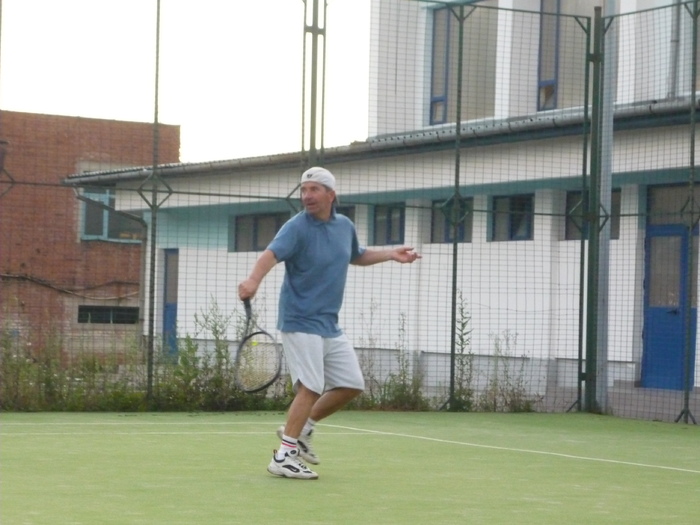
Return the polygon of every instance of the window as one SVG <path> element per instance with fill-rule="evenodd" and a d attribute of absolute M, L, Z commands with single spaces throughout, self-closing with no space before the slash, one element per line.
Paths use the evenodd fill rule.
<path fill-rule="evenodd" d="M 139 320 L 139 307 L 96 306 L 83 305 L 78 307 L 78 323 L 101 324 L 137 324 Z"/>
<path fill-rule="evenodd" d="M 400 244 L 404 242 L 404 231 L 405 209 L 403 204 L 391 204 L 389 205 L 381 205 L 375 206 L 374 213 L 374 245 L 381 245 Z"/>
<path fill-rule="evenodd" d="M 514 196 L 493 197 L 493 215 L 492 230 L 491 241 L 533 240 L 534 195 L 516 195 Z"/>
<path fill-rule="evenodd" d="M 565 240 L 581 240 L 582 236 L 588 237 L 587 229 L 588 223 L 583 220 L 583 218 L 588 206 L 587 199 L 582 197 L 582 191 L 571 191 L 566 193 L 566 213 L 565 236 Z M 610 226 L 610 239 L 620 239 L 621 189 L 613 189 L 611 195 Z"/>
<path fill-rule="evenodd" d="M 465 5 L 461 12 L 463 17 L 462 44 L 462 73 L 461 86 L 462 90 L 461 121 L 490 117 L 494 115 L 495 101 L 493 94 L 495 91 L 498 11 L 494 9 L 483 9 Z M 456 119 L 457 104 L 459 59 L 460 6 L 438 8 L 433 11 L 431 63 L 430 124 L 454 123 Z M 483 5 L 498 5 L 494 2 L 484 2 Z"/>
<path fill-rule="evenodd" d="M 284 223 L 289 219 L 289 213 L 284 212 L 280 213 L 273 213 L 257 214 L 234 216 L 230 217 L 229 228 L 229 251 L 243 252 L 248 251 L 260 251 L 264 250 Z"/>
<path fill-rule="evenodd" d="M 559 0 L 541 0 L 539 56 L 538 81 L 538 111 L 557 109 L 558 56 L 560 27 L 560 9 Z"/>
<path fill-rule="evenodd" d="M 473 204 L 473 198 L 463 198 L 458 201 L 453 198 L 446 201 L 437 201 L 433 202 L 431 227 L 431 243 L 450 243 L 454 242 L 453 234 L 454 214 L 456 214 L 456 220 L 458 225 L 457 232 L 457 242 L 466 242 L 468 243 L 472 241 Z M 454 202 L 460 202 L 461 206 L 456 206 Z"/>
<path fill-rule="evenodd" d="M 86 240 L 98 239 L 103 240 L 125 241 L 142 240 L 144 233 L 143 227 L 139 222 L 124 215 L 110 210 L 115 208 L 115 195 L 112 189 L 92 189 L 84 193 L 84 197 L 97 202 L 95 203 L 85 202 L 83 210 L 83 221 L 82 238 Z M 141 214 L 133 214 L 139 216 Z"/>
<path fill-rule="evenodd" d="M 537 78 L 537 110 L 542 111 L 584 106 L 586 79 L 587 34 L 586 25 L 594 13 L 594 7 L 603 5 L 603 0 L 540 0 Z"/>
<path fill-rule="evenodd" d="M 336 213 L 338 213 L 344 215 L 349 218 L 352 222 L 355 222 L 355 207 L 353 206 L 337 206 L 336 209 Z"/>

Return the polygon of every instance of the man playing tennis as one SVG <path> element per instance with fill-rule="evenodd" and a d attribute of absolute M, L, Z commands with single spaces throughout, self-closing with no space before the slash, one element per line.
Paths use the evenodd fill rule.
<path fill-rule="evenodd" d="M 301 179 L 301 198 L 304 210 L 286 222 L 256 262 L 248 278 L 238 285 L 240 300 L 252 299 L 263 279 L 278 262 L 285 262 L 285 274 L 280 294 L 278 324 L 295 394 L 287 415 L 286 424 L 277 431 L 282 443 L 274 453 L 267 470 L 273 475 L 302 479 L 318 479 L 318 474 L 306 466 L 299 458 L 313 464 L 321 463 L 312 446 L 314 424 L 339 410 L 364 390 L 364 380 L 354 348 L 338 325 L 338 316 L 342 303 L 349 264 L 367 266 L 392 260 L 401 263 L 411 263 L 421 257 L 411 246 L 380 250 L 370 250 L 360 246 L 352 220 L 335 212 L 335 179 L 331 172 L 321 167 L 313 167 L 303 173 Z"/>

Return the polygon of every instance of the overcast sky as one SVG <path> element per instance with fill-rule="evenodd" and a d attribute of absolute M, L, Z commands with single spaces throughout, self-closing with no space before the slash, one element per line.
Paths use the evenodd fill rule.
<path fill-rule="evenodd" d="M 182 160 L 186 162 L 227 159 L 300 150 L 301 142 L 301 86 L 304 0 L 161 0 L 159 122 L 181 125 Z M 6 110 L 150 122 L 154 121 L 154 103 L 156 0 L 0 0 L 2 19 L 0 70 L 0 108 Z M 370 0 L 328 0 L 326 79 L 326 113 L 325 146 L 331 147 L 367 138 L 367 106 Z"/>

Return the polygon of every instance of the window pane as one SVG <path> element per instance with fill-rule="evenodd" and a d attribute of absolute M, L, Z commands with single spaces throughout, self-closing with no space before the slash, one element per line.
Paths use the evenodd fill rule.
<path fill-rule="evenodd" d="M 255 250 L 264 250 L 274 237 L 278 229 L 278 215 L 266 215 L 257 217 L 257 227 L 255 245 Z"/>
<path fill-rule="evenodd" d="M 455 210 L 455 198 L 453 197 L 446 201 L 437 201 L 433 202 L 431 225 L 431 243 L 438 243 L 453 242 L 453 220 L 459 220 L 459 225 L 457 233 L 457 238 L 458 242 L 471 242 L 473 217 L 472 213 L 473 205 L 473 198 L 461 198 L 459 209 Z"/>
<path fill-rule="evenodd" d="M 114 324 L 136 324 L 138 321 L 138 308 L 130 307 L 115 307 L 113 310 L 113 320 L 112 318 Z"/>
<path fill-rule="evenodd" d="M 468 210 L 463 220 L 462 227 L 461 238 L 460 240 L 467 243 L 472 243 L 473 215 L 473 199 L 468 199 L 467 202 Z"/>
<path fill-rule="evenodd" d="M 510 221 L 511 231 L 510 239 L 515 240 L 528 240 L 532 238 L 532 223 L 533 219 L 532 212 L 532 207 L 533 201 L 532 196 L 516 196 L 510 198 L 510 207 L 511 217 Z"/>
<path fill-rule="evenodd" d="M 509 239 L 509 199 L 506 197 L 496 197 L 493 201 L 493 228 L 492 239 L 495 241 L 504 241 Z"/>
<path fill-rule="evenodd" d="M 531 195 L 520 195 L 522 196 L 500 197 L 493 198 L 493 221 L 492 240 L 496 241 L 515 240 L 528 240 L 532 239 L 533 231 L 533 209 L 534 197 Z"/>
<path fill-rule="evenodd" d="M 680 299 L 680 270 L 681 238 L 677 236 L 671 237 L 651 237 L 650 241 L 649 274 L 649 306 L 658 307 L 678 307 Z"/>
<path fill-rule="evenodd" d="M 648 210 L 649 216 L 647 221 L 651 224 L 684 224 L 687 217 L 686 210 L 689 211 L 690 203 L 690 194 L 688 185 L 656 187 L 649 188 L 648 197 Z M 697 210 L 700 205 L 700 193 L 695 186 L 694 193 L 695 206 Z"/>
<path fill-rule="evenodd" d="M 253 216 L 237 216 L 235 222 L 235 251 L 239 252 L 244 251 L 254 251 L 253 240 Z"/>
<path fill-rule="evenodd" d="M 450 14 L 448 8 L 442 8 L 434 11 L 433 28 L 433 50 L 432 92 L 433 96 L 437 97 L 446 95 L 447 56 L 447 43 L 449 35 L 449 18 Z"/>
<path fill-rule="evenodd" d="M 552 82 L 546 83 L 541 81 L 538 96 L 538 109 L 543 111 L 548 110 L 556 109 L 557 105 L 556 98 L 556 83 Z"/>
<path fill-rule="evenodd" d="M 447 220 L 442 208 L 442 202 L 434 203 L 432 211 L 431 226 L 431 243 L 442 243 L 447 242 L 448 238 L 446 236 L 446 228 Z"/>
<path fill-rule="evenodd" d="M 586 208 L 586 204 L 582 198 L 582 191 L 569 191 L 566 196 L 566 213 L 565 236 L 565 240 L 581 240 L 585 227 L 583 219 L 583 215 Z"/>
<path fill-rule="evenodd" d="M 105 210 L 102 208 L 94 204 L 85 202 L 85 213 L 84 234 L 92 236 L 102 236 L 104 233 L 104 220 Z"/>
<path fill-rule="evenodd" d="M 461 113 L 461 120 L 492 117 L 495 107 L 496 59 L 498 28 L 498 11 L 494 9 L 474 9 L 461 23 L 450 8 L 433 9 L 433 35 L 431 55 L 431 63 L 430 124 L 436 124 L 455 121 L 458 103 L 457 99 L 458 87 L 460 83 L 462 92 Z M 462 79 L 458 78 L 460 50 L 460 22 L 462 26 Z M 485 6 L 498 6 L 497 2 L 492 0 L 480 3 Z"/>
<path fill-rule="evenodd" d="M 139 307 L 125 307 L 97 306 L 83 305 L 78 308 L 78 323 L 103 324 L 137 324 L 139 317 Z"/>
<path fill-rule="evenodd" d="M 399 208 L 391 208 L 390 225 L 390 232 L 389 243 L 399 243 L 403 242 L 403 209 Z"/>
<path fill-rule="evenodd" d="M 387 243 L 388 221 L 388 206 L 375 206 L 374 229 L 375 244 L 379 245 Z"/>
<path fill-rule="evenodd" d="M 336 209 L 336 213 L 338 213 L 344 215 L 349 218 L 352 222 L 355 222 L 355 207 L 353 206 L 338 206 Z"/>
<path fill-rule="evenodd" d="M 383 244 L 395 244 L 403 242 L 404 212 L 403 205 L 381 205 L 375 207 L 374 220 L 374 244 L 380 245 Z"/>
<path fill-rule="evenodd" d="M 540 81 L 550 81 L 555 80 L 556 68 L 558 21 L 558 16 L 542 14 L 541 19 L 540 50 Z M 551 2 L 543 1 L 543 9 L 547 12 L 553 12 L 544 6 L 547 4 L 555 4 L 553 9 L 556 9 L 556 2 Z"/>
<path fill-rule="evenodd" d="M 94 306 L 79 306 L 78 315 L 78 323 L 96 323 L 107 324 L 111 322 L 111 313 L 109 308 Z"/>
<path fill-rule="evenodd" d="M 111 239 L 143 239 L 143 229 L 140 223 L 122 215 L 111 212 L 106 212 L 108 219 L 108 237 Z"/>

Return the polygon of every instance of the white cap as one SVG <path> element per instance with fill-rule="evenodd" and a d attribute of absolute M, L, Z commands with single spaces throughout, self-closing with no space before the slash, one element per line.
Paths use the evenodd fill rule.
<path fill-rule="evenodd" d="M 312 167 L 304 172 L 301 177 L 301 183 L 308 182 L 314 182 L 322 184 L 332 190 L 335 190 L 335 178 L 331 172 L 321 167 Z"/>

